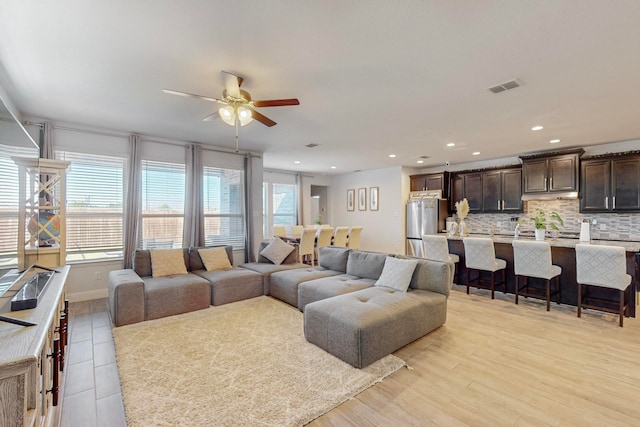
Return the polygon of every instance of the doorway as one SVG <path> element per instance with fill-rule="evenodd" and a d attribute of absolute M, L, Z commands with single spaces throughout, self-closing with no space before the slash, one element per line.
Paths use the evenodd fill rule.
<path fill-rule="evenodd" d="M 312 224 L 326 224 L 330 222 L 330 219 L 328 209 L 328 186 L 311 185 L 310 188 L 311 201 L 310 206 L 310 215 Z"/>

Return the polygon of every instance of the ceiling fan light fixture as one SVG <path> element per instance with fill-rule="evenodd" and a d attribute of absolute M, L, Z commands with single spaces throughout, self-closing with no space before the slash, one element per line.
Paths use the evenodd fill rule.
<path fill-rule="evenodd" d="M 235 125 L 235 112 L 232 106 L 228 105 L 227 106 L 221 107 L 219 110 L 219 114 L 222 120 L 226 123 L 232 126 Z"/>
<path fill-rule="evenodd" d="M 251 109 L 248 108 L 243 106 L 239 106 L 236 111 L 241 126 L 244 126 L 248 124 L 253 121 L 252 113 Z"/>

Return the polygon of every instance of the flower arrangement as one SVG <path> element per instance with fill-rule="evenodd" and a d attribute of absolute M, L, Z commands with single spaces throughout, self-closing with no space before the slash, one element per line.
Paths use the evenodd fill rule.
<path fill-rule="evenodd" d="M 530 218 L 535 224 L 535 228 L 541 230 L 545 230 L 549 227 L 555 230 L 559 230 L 558 225 L 564 226 L 563 220 L 557 212 L 552 211 L 549 219 L 547 219 L 545 212 L 542 210 L 538 210 L 534 216 Z"/>
<path fill-rule="evenodd" d="M 455 205 L 457 216 L 462 220 L 464 220 L 467 216 L 469 212 L 469 205 L 468 200 L 465 198 L 460 201 L 456 202 L 455 201 Z"/>

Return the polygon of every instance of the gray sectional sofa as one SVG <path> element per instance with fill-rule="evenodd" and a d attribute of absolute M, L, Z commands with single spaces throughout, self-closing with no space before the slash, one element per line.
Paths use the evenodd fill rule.
<path fill-rule="evenodd" d="M 447 299 L 452 285 L 453 264 L 396 255 L 392 257 L 403 259 L 415 259 L 417 263 L 406 292 L 375 285 L 383 270 L 388 254 L 333 247 L 326 247 L 319 250 L 319 267 L 278 272 L 271 274 L 271 295 L 297 307 L 304 312 L 304 332 L 307 340 L 337 357 L 358 368 L 364 367 L 438 328 L 446 322 Z"/>
<path fill-rule="evenodd" d="M 297 245 L 282 264 L 275 264 L 261 256 L 258 261 L 219 271 L 206 271 L 196 247 L 183 250 L 188 274 L 182 275 L 152 278 L 150 251 L 140 250 L 135 252 L 133 269 L 112 271 L 109 276 L 109 302 L 112 319 L 116 326 L 177 314 L 264 295 L 270 295 L 296 307 L 304 313 L 304 333 L 307 340 L 357 368 L 362 368 L 427 334 L 445 323 L 448 297 L 452 284 L 454 265 L 450 263 L 336 247 L 327 247 L 319 249 L 319 267 L 311 267 L 298 263 Z M 390 276 L 384 265 L 404 264 L 415 266 L 403 276 L 408 289 L 394 289 L 395 271 Z M 231 247 L 225 247 L 229 260 L 232 265 Z M 260 243 L 260 251 L 268 245 L 269 241 Z"/>

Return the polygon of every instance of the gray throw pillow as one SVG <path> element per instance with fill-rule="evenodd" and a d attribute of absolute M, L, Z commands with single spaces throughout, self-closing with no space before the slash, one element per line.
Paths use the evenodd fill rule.
<path fill-rule="evenodd" d="M 294 249 L 294 247 L 281 240 L 280 238 L 274 237 L 271 241 L 260 253 L 260 254 L 276 265 L 280 265 Z"/>
<path fill-rule="evenodd" d="M 394 289 L 403 292 L 407 291 L 418 262 L 417 260 L 407 260 L 388 256 L 386 259 L 380 278 L 376 281 L 375 286 L 381 286 Z"/>

